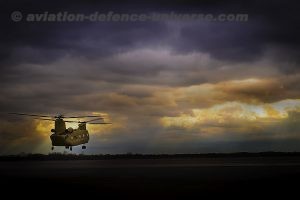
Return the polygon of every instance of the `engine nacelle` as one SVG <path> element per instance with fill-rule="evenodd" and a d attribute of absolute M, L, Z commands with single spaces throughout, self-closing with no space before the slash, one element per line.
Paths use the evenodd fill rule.
<path fill-rule="evenodd" d="M 74 132 L 73 131 L 73 128 L 71 127 L 70 127 L 66 130 L 70 133 Z"/>

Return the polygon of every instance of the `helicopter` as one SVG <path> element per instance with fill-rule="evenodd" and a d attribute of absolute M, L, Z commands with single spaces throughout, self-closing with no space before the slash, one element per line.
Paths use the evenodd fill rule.
<path fill-rule="evenodd" d="M 82 149 L 86 149 L 86 148 L 85 144 L 89 142 L 89 133 L 87 129 L 86 128 L 86 124 L 112 124 L 107 122 L 103 122 L 104 118 L 104 117 L 100 115 L 100 116 L 91 115 L 87 116 L 67 116 L 60 114 L 56 116 L 42 115 L 33 114 L 19 113 L 9 113 L 9 114 L 25 116 L 36 117 L 33 119 L 41 120 L 52 121 L 56 122 L 54 124 L 54 129 L 51 129 L 52 135 L 51 133 L 50 138 L 52 143 L 52 147 L 51 150 L 54 150 L 55 145 L 56 146 L 65 146 L 66 149 L 70 149 L 70 151 L 72 151 L 72 147 L 75 146 L 82 145 Z M 78 123 L 78 128 L 76 129 L 71 128 L 73 127 L 66 128 L 66 122 L 71 123 Z M 63 120 L 66 119 L 78 119 L 81 118 L 94 118 L 87 121 L 81 121 Z M 100 122 L 94 122 L 98 120 L 103 120 Z"/>

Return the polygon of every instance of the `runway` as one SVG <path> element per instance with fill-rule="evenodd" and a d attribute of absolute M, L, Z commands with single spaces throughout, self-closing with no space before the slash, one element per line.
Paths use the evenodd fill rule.
<path fill-rule="evenodd" d="M 109 197 L 143 199 L 173 199 L 191 197 L 235 196 L 239 197 L 260 196 L 275 196 L 282 195 L 286 197 L 297 193 L 300 177 L 300 158 L 296 157 L 267 157 L 245 158 L 242 157 L 238 158 L 209 158 L 143 159 L 122 159 L 100 160 L 80 160 L 58 161 L 0 161 L 1 188 L 3 192 L 12 195 L 21 193 L 25 195 L 29 195 L 38 191 L 50 197 L 86 197 L 90 196 L 97 197 Z"/>

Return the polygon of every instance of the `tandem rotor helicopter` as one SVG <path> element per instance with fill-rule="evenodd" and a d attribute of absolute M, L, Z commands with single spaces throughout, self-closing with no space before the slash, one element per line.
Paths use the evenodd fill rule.
<path fill-rule="evenodd" d="M 9 113 L 9 114 L 26 116 L 35 117 L 34 119 L 42 120 L 53 121 L 55 122 L 54 129 L 51 129 L 52 135 L 51 133 L 50 138 L 52 142 L 52 148 L 50 149 L 54 150 L 54 146 L 65 146 L 66 149 L 70 149 L 71 152 L 73 146 L 83 145 L 81 149 L 86 149 L 86 146 L 84 144 L 88 143 L 89 139 L 89 133 L 87 129 L 86 128 L 86 124 L 110 124 L 112 123 L 104 122 L 104 117 L 100 115 L 101 116 L 96 116 L 92 115 L 88 116 L 65 116 L 61 114 L 56 116 L 40 115 L 35 114 L 17 113 Z M 74 129 L 70 127 L 66 129 L 66 122 L 71 123 L 78 123 L 78 128 Z M 67 118 L 68 119 L 90 118 L 94 118 L 86 121 L 81 121 L 63 120 Z M 98 120 L 101 120 L 101 122 L 94 122 Z"/>

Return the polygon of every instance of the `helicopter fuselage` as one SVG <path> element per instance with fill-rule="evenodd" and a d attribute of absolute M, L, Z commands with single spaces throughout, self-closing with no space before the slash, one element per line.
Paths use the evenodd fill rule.
<path fill-rule="evenodd" d="M 88 143 L 89 139 L 89 134 L 87 130 L 86 129 L 86 123 L 79 123 L 78 125 L 78 129 L 76 129 L 70 128 L 66 129 L 65 121 L 64 120 L 59 118 L 55 120 L 55 129 L 50 130 L 54 133 L 50 136 L 50 138 L 52 142 L 52 146 L 61 146 L 70 147 Z"/>
<path fill-rule="evenodd" d="M 66 132 L 61 134 L 57 134 L 55 133 L 50 136 L 50 138 L 52 142 L 52 146 L 64 146 L 68 147 L 71 146 L 75 146 L 83 144 L 88 143 L 89 139 L 89 134 L 87 130 L 82 130 L 76 129 L 71 132 L 71 133 L 66 130 Z"/>

